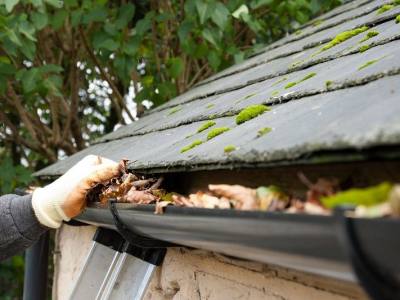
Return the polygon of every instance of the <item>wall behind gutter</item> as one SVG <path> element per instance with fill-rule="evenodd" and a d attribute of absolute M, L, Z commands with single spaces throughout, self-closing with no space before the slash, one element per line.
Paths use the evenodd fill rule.
<path fill-rule="evenodd" d="M 365 295 L 357 285 L 310 275 L 247 261 L 229 258 L 214 253 L 203 251 L 180 248 L 169 250 L 163 265 L 158 269 L 145 296 L 145 300 L 178 299 L 269 299 L 290 300 L 313 299 L 335 300 L 356 299 L 367 299 Z M 68 298 L 91 245 L 91 240 L 96 228 L 92 226 L 79 227 L 63 226 L 58 233 L 56 257 L 56 271 L 54 277 L 53 300 L 63 300 Z"/>

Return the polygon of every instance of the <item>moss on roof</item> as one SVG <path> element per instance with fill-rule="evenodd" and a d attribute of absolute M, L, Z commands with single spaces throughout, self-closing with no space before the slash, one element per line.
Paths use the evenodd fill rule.
<path fill-rule="evenodd" d="M 182 107 L 180 105 L 173 107 L 168 113 L 168 115 L 170 115 L 174 114 L 179 111 L 182 110 Z"/>
<path fill-rule="evenodd" d="M 390 4 L 386 4 L 382 6 L 377 10 L 377 14 L 381 14 L 394 8 L 394 5 Z"/>
<path fill-rule="evenodd" d="M 236 122 L 237 124 L 241 124 L 262 114 L 266 111 L 268 111 L 270 110 L 268 106 L 264 105 L 250 105 L 242 110 L 237 116 L 236 118 Z"/>
<path fill-rule="evenodd" d="M 224 151 L 225 153 L 229 153 L 235 151 L 236 149 L 236 147 L 232 145 L 226 145 L 228 146 L 224 147 Z"/>
<path fill-rule="evenodd" d="M 313 77 L 317 75 L 315 74 L 317 73 L 313 72 L 311 73 L 310 73 L 303 77 L 303 78 L 296 82 L 290 82 L 285 86 L 285 90 L 286 89 L 290 88 L 296 85 Z"/>
<path fill-rule="evenodd" d="M 380 60 L 381 59 L 374 59 L 376 60 L 371 60 L 365 63 L 358 68 L 358 70 L 361 70 L 373 64 L 374 64 Z"/>
<path fill-rule="evenodd" d="M 289 78 L 286 77 L 284 77 L 280 79 L 273 83 L 271 86 L 272 87 L 282 82 L 287 80 Z"/>
<path fill-rule="evenodd" d="M 230 130 L 230 128 L 226 127 L 221 127 L 213 129 L 210 131 L 209 132 L 207 136 L 207 140 L 210 140 L 223 133 Z"/>
<path fill-rule="evenodd" d="M 183 153 L 192 149 L 195 147 L 199 146 L 200 145 L 203 143 L 201 140 L 197 140 L 193 141 L 190 145 L 184 146 L 186 147 L 181 148 L 180 152 Z"/>
<path fill-rule="evenodd" d="M 276 90 L 272 92 L 271 95 L 272 96 L 274 97 L 279 95 L 279 91 L 277 90 Z"/>
<path fill-rule="evenodd" d="M 259 129 L 257 135 L 257 137 L 260 137 L 266 134 L 267 134 L 272 131 L 272 128 L 268 127 L 264 127 L 264 128 Z"/>
<path fill-rule="evenodd" d="M 211 103 L 207 105 L 206 108 L 209 109 L 215 106 L 213 103 Z"/>
<path fill-rule="evenodd" d="M 322 24 L 323 22 L 323 20 L 319 19 L 318 19 L 312 22 L 312 24 L 313 27 L 316 27 Z"/>
<path fill-rule="evenodd" d="M 204 123 L 197 129 L 197 133 L 199 133 L 206 130 L 211 127 L 215 125 L 217 123 L 214 121 L 209 121 Z"/>
<path fill-rule="evenodd" d="M 396 22 L 395 20 L 396 23 L 400 23 L 400 16 L 399 14 L 396 18 Z"/>
<path fill-rule="evenodd" d="M 324 82 L 326 83 L 325 84 L 326 88 L 330 88 L 332 86 L 333 82 L 334 81 L 328 80 Z"/>
<path fill-rule="evenodd" d="M 361 52 L 361 53 L 366 51 L 370 49 L 371 46 L 369 45 L 364 45 L 359 47 L 359 52 Z"/>
<path fill-rule="evenodd" d="M 307 80 L 317 75 L 315 72 L 310 72 L 312 73 L 309 73 L 298 82 L 299 83 Z"/>
<path fill-rule="evenodd" d="M 289 82 L 286 86 L 285 84 L 285 89 L 291 88 L 292 87 L 296 85 L 298 83 L 296 82 Z"/>
<path fill-rule="evenodd" d="M 379 35 L 379 32 L 375 30 L 372 30 L 368 32 L 367 33 L 364 38 L 360 40 L 360 44 L 361 43 L 369 39 L 378 35 Z"/>
<path fill-rule="evenodd" d="M 368 30 L 369 28 L 368 26 L 364 26 L 358 28 L 340 33 L 334 38 L 324 46 L 321 49 L 321 51 L 325 51 L 349 39 L 355 36 Z"/>

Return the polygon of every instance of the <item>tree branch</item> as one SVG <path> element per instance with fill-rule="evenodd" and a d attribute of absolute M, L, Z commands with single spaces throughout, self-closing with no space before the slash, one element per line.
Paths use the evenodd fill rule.
<path fill-rule="evenodd" d="M 79 31 L 80 35 L 82 39 L 84 47 L 93 63 L 98 67 L 103 78 L 103 79 L 107 81 L 111 88 L 116 99 L 112 98 L 116 108 L 118 114 L 121 122 L 122 121 L 123 122 L 122 114 L 122 110 L 121 106 L 123 107 L 132 121 L 134 121 L 134 117 L 132 116 L 130 112 L 127 108 L 124 100 L 114 83 L 102 67 L 99 61 L 90 47 L 84 32 L 82 28 L 80 26 Z"/>

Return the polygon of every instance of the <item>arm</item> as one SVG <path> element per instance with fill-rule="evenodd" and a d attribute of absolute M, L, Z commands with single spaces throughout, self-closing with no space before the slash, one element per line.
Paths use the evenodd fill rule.
<path fill-rule="evenodd" d="M 33 211 L 32 206 L 31 195 L 22 196 L 12 195 L 6 195 L 1 197 L 0 198 L 0 261 L 10 257 L 22 251 L 30 246 L 48 229 L 39 223 Z"/>
<path fill-rule="evenodd" d="M 0 261 L 13 255 L 25 249 L 35 242 L 43 232 L 50 228 L 59 228 L 63 221 L 68 221 L 82 212 L 86 205 L 86 194 L 89 189 L 97 184 L 117 176 L 120 172 L 119 166 L 116 162 L 96 156 L 90 155 L 80 161 L 62 176 L 50 184 L 42 188 L 36 188 L 32 195 L 25 196 L 7 195 L 0 198 Z"/>

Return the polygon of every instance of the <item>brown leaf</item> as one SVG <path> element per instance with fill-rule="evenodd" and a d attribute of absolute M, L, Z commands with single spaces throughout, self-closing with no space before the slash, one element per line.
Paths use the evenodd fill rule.
<path fill-rule="evenodd" d="M 330 196 L 336 194 L 339 190 L 339 181 L 334 178 L 319 178 L 316 183 L 312 183 L 302 172 L 298 174 L 300 180 L 305 184 L 308 188 L 306 199 L 307 202 L 311 202 L 316 204 L 320 204 L 320 198 Z"/>
<path fill-rule="evenodd" d="M 122 159 L 121 161 L 120 159 L 119 165 L 119 169 L 122 175 L 123 174 L 127 173 L 127 167 L 128 159 Z"/>
<path fill-rule="evenodd" d="M 221 199 L 217 197 L 206 194 L 202 192 L 198 192 L 195 194 L 191 194 L 188 199 L 192 202 L 195 207 L 204 208 L 210 208 L 208 209 L 217 208 L 226 209 L 230 208 L 230 205 L 229 200 L 225 199 L 227 198 Z"/>
<path fill-rule="evenodd" d="M 159 187 L 160 187 L 162 183 L 164 178 L 163 177 L 159 177 L 161 178 L 158 178 L 156 182 L 153 184 L 152 185 L 149 189 L 150 191 L 153 190 L 159 189 Z"/>
<path fill-rule="evenodd" d="M 174 205 L 181 206 L 193 207 L 194 205 L 189 199 L 181 195 L 174 194 L 173 196 L 172 194 L 172 200 Z"/>
<path fill-rule="evenodd" d="M 235 209 L 248 210 L 255 210 L 257 207 L 256 190 L 248 188 L 238 185 L 230 185 L 222 184 L 220 185 L 209 185 L 209 190 L 217 196 L 227 198 L 233 202 Z"/>
<path fill-rule="evenodd" d="M 132 182 L 138 180 L 138 177 L 135 175 L 131 173 L 126 173 L 121 176 L 122 183 L 123 182 Z"/>
<path fill-rule="evenodd" d="M 155 181 L 154 179 L 150 178 L 151 179 L 147 179 L 137 180 L 133 182 L 133 186 L 137 188 L 144 188 L 149 185 Z"/>
<path fill-rule="evenodd" d="M 140 191 L 132 189 L 122 198 L 127 202 L 141 204 L 150 204 L 156 201 L 158 198 L 150 193 L 146 191 Z"/>
<path fill-rule="evenodd" d="M 165 207 L 171 204 L 171 202 L 169 201 L 160 201 L 156 203 L 155 212 L 155 214 L 163 214 L 164 212 L 164 207 Z"/>

